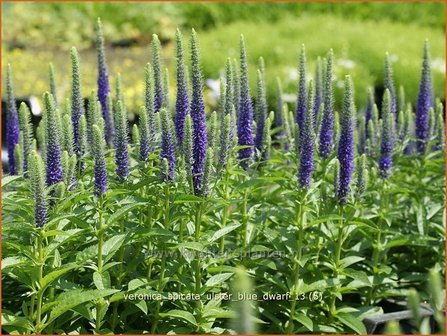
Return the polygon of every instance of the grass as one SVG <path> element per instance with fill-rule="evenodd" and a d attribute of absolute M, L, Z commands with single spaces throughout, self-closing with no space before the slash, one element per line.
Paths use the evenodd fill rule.
<path fill-rule="evenodd" d="M 269 2 L 233 3 L 190 2 L 174 3 L 169 2 L 133 3 L 131 7 L 118 3 L 97 2 L 63 3 L 3 3 L 3 40 L 9 44 L 23 44 L 28 47 L 50 46 L 61 48 L 68 48 L 74 45 L 81 49 L 87 48 L 93 45 L 92 35 L 96 18 L 101 17 L 104 22 L 104 33 L 108 40 L 132 39 L 141 44 L 150 37 L 148 31 L 157 33 L 164 39 L 173 39 L 176 27 L 188 27 L 193 26 L 199 31 L 209 30 L 241 20 L 254 24 L 267 21 L 275 24 L 288 15 L 292 15 L 296 18 L 309 14 L 331 14 L 346 20 L 355 19 L 409 23 L 432 27 L 441 30 L 445 29 L 444 2 L 414 2 L 410 3 L 368 2 L 348 3 L 344 2 L 320 3 L 300 2 L 276 3 L 273 7 Z M 34 15 L 37 11 L 42 15 Z"/>
<path fill-rule="evenodd" d="M 221 69 L 228 54 L 238 59 L 238 40 L 241 31 L 246 39 L 249 60 L 251 64 L 251 78 L 254 85 L 257 59 L 262 55 L 266 62 L 269 92 L 274 95 L 273 87 L 276 75 L 280 77 L 287 92 L 294 93 L 297 81 L 296 76 L 300 44 L 305 43 L 310 75 L 314 73 L 314 62 L 318 56 L 325 56 L 329 48 L 333 48 L 336 60 L 335 74 L 339 84 L 347 73 L 352 75 L 356 89 L 357 105 L 362 108 L 366 100 L 367 86 L 380 86 L 383 81 L 384 54 L 388 51 L 396 61 L 393 65 L 395 76 L 395 86 L 403 85 L 408 97 L 417 97 L 423 41 L 428 38 L 430 42 L 433 70 L 434 87 L 437 97 L 444 97 L 445 56 L 444 47 L 444 34 L 440 31 L 409 24 L 352 20 L 348 21 L 337 17 L 326 15 L 304 15 L 298 19 L 291 17 L 285 18 L 274 25 L 267 23 L 259 23 L 255 25 L 240 22 L 221 27 L 201 35 L 201 43 L 203 47 L 203 60 L 205 75 L 214 74 Z M 336 100 L 340 105 L 342 93 L 342 85 L 337 86 L 336 93 Z M 345 66 L 344 60 L 352 60 L 355 65 L 351 68 Z"/>
<path fill-rule="evenodd" d="M 260 22 L 255 25 L 242 21 L 219 27 L 200 34 L 203 69 L 205 78 L 216 78 L 216 74 L 223 70 L 227 56 L 238 58 L 239 36 L 242 31 L 246 39 L 250 68 L 250 76 L 253 96 L 255 92 L 255 75 L 257 60 L 261 55 L 265 58 L 267 69 L 267 80 L 270 108 L 274 108 L 274 84 L 276 75 L 281 78 L 286 93 L 296 94 L 298 53 L 301 43 L 305 43 L 307 54 L 309 76 L 314 74 L 314 62 L 318 56 L 325 56 L 330 46 L 334 49 L 336 60 L 335 74 L 338 81 L 335 91 L 336 106 L 341 104 L 342 89 L 341 84 L 345 74 L 352 74 L 356 90 L 357 106 L 362 109 L 366 101 L 367 86 L 380 86 L 383 80 L 383 67 L 385 51 L 389 52 L 394 60 L 395 86 L 404 85 L 407 97 L 414 97 L 412 104 L 417 96 L 423 42 L 426 37 L 430 42 L 435 93 L 441 100 L 445 98 L 444 86 L 445 68 L 444 34 L 439 30 L 414 24 L 352 20 L 346 20 L 332 15 L 304 15 L 298 19 L 290 16 L 275 23 Z M 68 48 L 66 52 L 47 50 L 21 50 L 17 49 L 10 51 L 5 49 L 2 55 L 2 71 L 8 62 L 13 66 L 16 91 L 17 96 L 34 95 L 40 96 L 42 92 L 48 89 L 47 78 L 47 66 L 50 61 L 55 63 L 57 82 L 61 96 L 68 97 L 70 88 L 69 73 L 70 62 Z M 118 72 L 122 73 L 123 85 L 126 89 L 124 93 L 131 114 L 143 103 L 143 69 L 145 64 L 150 61 L 150 52 L 148 46 L 125 49 L 108 49 L 107 54 L 110 74 L 113 82 Z M 83 78 L 83 92 L 86 97 L 92 89 L 96 89 L 96 55 L 94 50 L 81 51 L 81 66 Z M 164 65 L 168 67 L 171 74 L 175 73 L 174 49 L 172 44 L 166 44 L 163 51 Z M 175 83 L 171 81 L 171 95 L 175 94 Z M 216 108 L 215 103 L 209 98 L 210 109 Z M 352 69 L 346 60 L 353 60 Z M 188 33 L 185 28 L 185 38 Z M 289 99 L 294 103 L 294 98 Z"/>

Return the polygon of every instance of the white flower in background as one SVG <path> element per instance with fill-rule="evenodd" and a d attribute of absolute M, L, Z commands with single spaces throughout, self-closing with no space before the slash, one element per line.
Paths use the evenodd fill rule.
<path fill-rule="evenodd" d="M 299 77 L 299 74 L 297 69 L 293 68 L 288 68 L 287 71 L 288 79 L 291 81 L 297 81 Z"/>
<path fill-rule="evenodd" d="M 208 78 L 210 79 L 206 79 L 206 85 L 210 90 L 208 93 L 208 98 L 213 105 L 217 104 L 220 94 L 220 80 L 218 79 L 214 79 Z"/>
<path fill-rule="evenodd" d="M 351 69 L 354 68 L 355 64 L 356 63 L 352 60 L 345 58 L 340 58 L 342 59 L 338 59 L 337 64 L 339 66 L 347 69 Z"/>
<path fill-rule="evenodd" d="M 441 73 L 445 73 L 446 72 L 445 65 L 445 59 L 439 58 L 437 58 L 431 61 L 431 67 L 433 70 Z"/>
<path fill-rule="evenodd" d="M 297 98 L 297 95 L 295 94 L 283 94 L 282 96 L 283 102 L 291 103 L 295 103 Z"/>
<path fill-rule="evenodd" d="M 396 54 L 389 54 L 389 58 L 392 63 L 396 63 L 399 59 L 399 56 Z"/>

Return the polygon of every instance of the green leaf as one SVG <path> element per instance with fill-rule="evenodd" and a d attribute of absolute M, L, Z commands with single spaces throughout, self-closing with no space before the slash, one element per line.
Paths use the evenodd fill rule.
<path fill-rule="evenodd" d="M 373 221 L 369 219 L 363 218 L 354 218 L 354 219 L 349 221 L 350 226 L 351 225 L 355 225 L 358 227 L 366 227 L 373 231 L 373 232 L 377 232 L 378 230 L 377 224 Z"/>
<path fill-rule="evenodd" d="M 12 175 L 8 176 L 6 176 L 2 177 L 2 189 L 9 184 L 17 180 L 22 179 L 23 179 L 22 176 Z"/>
<path fill-rule="evenodd" d="M 69 291 L 62 294 L 57 298 L 55 307 L 51 311 L 50 317 L 46 323 L 47 325 L 66 312 L 79 305 L 83 303 L 96 300 L 113 294 L 119 291 L 114 289 L 109 289 L 107 290 L 90 290 L 86 291 L 78 290 Z"/>
<path fill-rule="evenodd" d="M 371 284 L 365 272 L 360 271 L 349 268 L 345 268 L 343 271 L 343 273 L 347 276 L 364 284 L 367 286 L 371 286 Z"/>
<path fill-rule="evenodd" d="M 137 278 L 129 281 L 128 286 L 128 291 L 131 291 L 140 287 L 147 284 L 148 282 L 147 278 Z"/>
<path fill-rule="evenodd" d="M 8 268 L 15 267 L 25 264 L 28 260 L 26 258 L 14 256 L 12 257 L 8 257 L 2 260 L 1 265 L 1 267 L 2 271 L 3 271 Z"/>
<path fill-rule="evenodd" d="M 72 263 L 67 265 L 63 268 L 58 270 L 56 270 L 46 275 L 42 280 L 41 285 L 41 289 L 39 290 L 43 290 L 49 285 L 57 279 L 66 273 L 75 268 L 79 266 L 79 265 L 75 263 Z"/>
<path fill-rule="evenodd" d="M 237 271 L 239 269 L 236 267 L 225 265 L 221 265 L 219 266 L 211 267 L 207 269 L 208 273 L 212 273 L 229 272 L 233 272 L 233 273 Z"/>
<path fill-rule="evenodd" d="M 411 243 L 412 246 L 432 246 L 436 241 L 436 239 L 431 237 L 415 235 L 398 235 L 398 236 L 390 240 L 383 248 L 387 249 L 392 247 L 405 246 Z"/>
<path fill-rule="evenodd" d="M 120 208 L 119 209 L 119 210 L 114 213 L 107 221 L 107 227 L 111 226 L 111 224 L 112 224 L 120 219 L 125 215 L 126 215 L 132 210 L 135 208 L 146 205 L 146 203 L 138 202 L 140 203 L 132 203 Z"/>
<path fill-rule="evenodd" d="M 93 281 L 95 285 L 99 290 L 112 288 L 111 287 L 111 283 L 110 276 L 109 272 L 104 271 L 101 273 L 100 273 L 96 271 L 93 274 Z"/>
<path fill-rule="evenodd" d="M 2 322 L 1 320 L 2 327 L 7 326 L 13 326 L 18 327 L 25 328 L 28 330 L 32 330 L 32 326 L 30 322 L 27 318 L 19 316 L 16 316 L 4 311 L 3 313 L 2 311 Z"/>
<path fill-rule="evenodd" d="M 313 322 L 310 318 L 305 315 L 301 313 L 297 313 L 299 314 L 295 314 L 294 318 L 310 331 L 312 332 L 313 330 Z"/>
<path fill-rule="evenodd" d="M 52 236 L 58 236 L 65 235 L 69 235 L 69 233 L 65 231 L 59 230 L 51 230 L 46 232 L 45 232 L 43 236 L 44 238 Z"/>
<path fill-rule="evenodd" d="M 106 262 L 111 259 L 116 252 L 117 252 L 123 243 L 126 237 L 126 234 L 120 234 L 122 235 L 118 235 L 114 236 L 105 242 L 103 246 L 102 252 L 104 257 L 105 262 Z"/>
<path fill-rule="evenodd" d="M 205 282 L 205 286 L 212 287 L 222 283 L 223 282 L 230 278 L 234 273 L 222 273 L 220 274 L 214 275 L 208 279 L 206 283 Z"/>
<path fill-rule="evenodd" d="M 151 185 L 154 182 L 158 182 L 159 180 L 159 178 L 155 176 L 149 176 L 151 177 L 146 177 L 146 178 L 130 186 L 130 189 L 134 191 L 139 189 L 147 185 Z"/>
<path fill-rule="evenodd" d="M 203 246 L 201 243 L 195 242 L 185 242 L 180 244 L 179 245 L 178 243 L 177 248 L 183 248 L 190 249 L 198 251 L 202 251 L 204 247 Z"/>
<path fill-rule="evenodd" d="M 341 260 L 342 267 L 345 268 L 349 266 L 365 259 L 365 258 L 357 256 L 348 256 L 350 257 L 346 257 Z"/>
<path fill-rule="evenodd" d="M 342 220 L 345 218 L 338 216 L 340 215 L 333 214 L 329 214 L 331 215 L 327 215 L 319 217 L 311 221 L 310 222 L 307 226 L 312 226 L 318 224 L 327 222 L 331 221 L 333 222 Z"/>
<path fill-rule="evenodd" d="M 203 199 L 200 197 L 194 195 L 184 194 L 183 195 L 179 195 L 175 198 L 174 203 L 174 204 L 183 203 L 188 203 L 203 202 Z"/>
<path fill-rule="evenodd" d="M 439 204 L 435 204 L 437 205 L 432 206 L 428 212 L 426 216 L 427 221 L 428 220 L 432 218 L 437 212 L 443 208 L 443 205 Z"/>
<path fill-rule="evenodd" d="M 203 317 L 206 318 L 233 318 L 235 317 L 235 313 L 232 311 L 221 308 L 210 308 L 212 309 L 208 309 L 203 313 Z"/>
<path fill-rule="evenodd" d="M 392 247 L 403 246 L 408 245 L 410 241 L 409 240 L 408 238 L 404 236 L 405 237 L 396 237 L 390 240 L 384 247 L 384 249 L 388 249 Z"/>
<path fill-rule="evenodd" d="M 240 226 L 242 225 L 240 224 L 236 224 L 234 225 L 230 225 L 223 228 L 215 232 L 209 241 L 210 243 L 215 241 L 222 237 L 223 236 L 233 231 Z"/>
<path fill-rule="evenodd" d="M 139 301 L 131 301 L 131 303 L 132 303 L 137 307 L 145 314 L 147 315 L 148 311 L 147 302 L 143 300 Z"/>
<path fill-rule="evenodd" d="M 197 326 L 197 324 L 196 320 L 192 314 L 190 312 L 182 310 L 171 310 L 166 313 L 159 313 L 160 317 L 176 318 L 185 320 L 186 321 L 194 325 L 195 326 Z"/>
<path fill-rule="evenodd" d="M 340 313 L 336 315 L 336 318 L 343 324 L 347 326 L 359 334 L 367 334 L 366 329 L 364 325 L 361 320 L 354 316 L 350 314 L 346 313 Z"/>

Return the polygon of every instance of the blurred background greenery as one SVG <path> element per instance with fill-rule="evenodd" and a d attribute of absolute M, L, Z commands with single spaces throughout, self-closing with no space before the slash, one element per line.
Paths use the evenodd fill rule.
<path fill-rule="evenodd" d="M 433 73 L 436 95 L 444 99 L 445 63 L 444 2 L 389 3 L 385 2 L 337 3 L 237 3 L 187 2 L 117 3 L 95 2 L 65 3 L 2 3 L 2 69 L 10 62 L 14 71 L 15 92 L 17 96 L 40 95 L 48 88 L 47 70 L 49 61 L 54 63 L 60 96 L 68 97 L 70 88 L 70 69 L 69 48 L 75 45 L 81 52 L 84 96 L 96 87 L 96 56 L 94 48 L 94 25 L 97 17 L 101 17 L 107 45 L 107 55 L 112 84 L 118 72 L 122 75 L 126 99 L 130 112 L 143 103 L 143 67 L 150 59 L 149 45 L 152 33 L 157 33 L 163 43 L 163 62 L 171 74 L 171 95 L 175 94 L 175 67 L 173 38 L 177 27 L 181 28 L 187 39 L 192 26 L 198 31 L 200 37 L 204 77 L 216 80 L 222 73 L 227 56 L 238 58 L 239 34 L 245 34 L 250 63 L 251 85 L 254 90 L 257 58 L 263 56 L 266 63 L 270 107 L 274 108 L 274 85 L 276 76 L 280 77 L 288 97 L 293 102 L 297 84 L 297 64 L 300 45 L 304 43 L 307 50 L 309 75 L 313 75 L 316 57 L 323 56 L 333 47 L 336 58 L 336 103 L 341 104 L 342 79 L 345 74 L 352 74 L 355 83 L 357 106 L 364 107 L 367 87 L 374 86 L 380 93 L 383 80 L 384 53 L 388 51 L 394 64 L 396 87 L 403 84 L 409 101 L 415 102 L 418 87 L 423 42 L 427 37 L 430 41 Z M 208 101 L 213 109 L 212 94 L 208 94 Z"/>

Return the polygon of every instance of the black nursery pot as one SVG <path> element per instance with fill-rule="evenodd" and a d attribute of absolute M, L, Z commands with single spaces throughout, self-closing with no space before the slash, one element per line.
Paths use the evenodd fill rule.
<path fill-rule="evenodd" d="M 390 301 L 386 300 L 379 303 L 379 306 L 383 308 L 384 314 L 372 316 L 364 319 L 363 322 L 367 330 L 367 334 L 384 334 L 386 324 L 390 321 L 395 321 L 399 323 L 401 330 L 403 334 L 413 334 L 418 332 L 413 325 L 412 312 L 407 307 L 407 303 L 403 301 L 399 302 Z M 419 313 L 422 318 L 429 317 L 430 321 L 431 330 L 435 331 L 435 323 L 432 309 L 422 304 L 419 309 Z"/>

